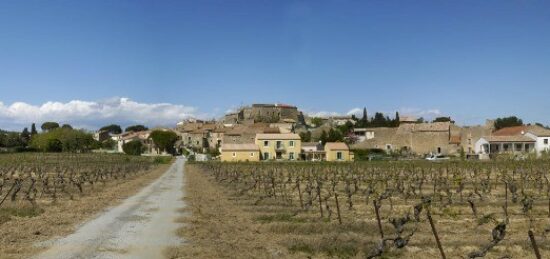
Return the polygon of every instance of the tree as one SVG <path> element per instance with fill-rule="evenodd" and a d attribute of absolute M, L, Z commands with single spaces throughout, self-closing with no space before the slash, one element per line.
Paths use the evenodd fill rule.
<path fill-rule="evenodd" d="M 508 116 L 510 117 L 498 118 L 496 119 L 494 124 L 495 130 L 498 130 L 507 127 L 517 126 L 521 126 L 523 125 L 523 121 L 517 117 L 515 116 Z"/>
<path fill-rule="evenodd" d="M 138 140 L 132 140 L 132 141 L 125 143 L 122 148 L 123 148 L 124 153 L 128 154 L 129 155 L 133 155 L 138 156 L 142 154 L 144 149 L 142 142 Z"/>
<path fill-rule="evenodd" d="M 396 112 L 394 121 L 394 125 L 392 126 L 397 127 L 400 125 L 400 119 L 399 112 Z"/>
<path fill-rule="evenodd" d="M 299 133 L 300 137 L 302 142 L 311 142 L 311 133 L 310 131 L 307 131 Z"/>
<path fill-rule="evenodd" d="M 174 145 L 177 140 L 177 134 L 172 131 L 154 130 L 150 135 L 150 137 L 159 150 L 160 151 L 165 151 L 171 153 L 175 152 L 174 151 Z"/>
<path fill-rule="evenodd" d="M 94 140 L 92 134 L 79 130 L 64 128 L 59 128 L 38 134 L 32 137 L 30 144 L 31 147 L 46 152 L 85 152 L 94 148 Z"/>
<path fill-rule="evenodd" d="M 451 118 L 449 117 L 438 117 L 434 119 L 433 122 L 451 122 Z"/>
<path fill-rule="evenodd" d="M 368 115 L 366 107 L 364 107 L 362 117 L 358 124 L 358 127 L 368 127 Z"/>
<path fill-rule="evenodd" d="M 327 139 L 327 142 L 343 142 L 344 138 L 343 134 L 340 131 L 333 128 L 332 127 L 329 131 Z"/>
<path fill-rule="evenodd" d="M 324 119 L 319 117 L 314 117 L 312 118 L 311 119 L 311 123 L 316 127 L 318 127 L 322 125 L 324 121 Z"/>
<path fill-rule="evenodd" d="M 37 132 L 35 123 L 32 123 L 31 128 L 31 136 L 33 136 L 39 133 Z"/>
<path fill-rule="evenodd" d="M 21 134 L 21 139 L 24 144 L 28 144 L 30 142 L 31 136 L 28 130 L 28 128 L 24 128 Z"/>
<path fill-rule="evenodd" d="M 383 113 L 377 112 L 376 112 L 374 117 L 371 123 L 373 127 L 384 127 L 388 126 L 387 124 L 387 120 Z"/>
<path fill-rule="evenodd" d="M 100 131 L 106 131 L 112 134 L 118 134 L 122 133 L 122 130 L 120 126 L 115 124 L 110 124 L 112 125 L 103 126 L 105 127 L 100 128 Z"/>
<path fill-rule="evenodd" d="M 328 137 L 326 132 L 327 131 L 323 130 L 320 135 L 319 140 L 323 145 L 327 142 Z"/>
<path fill-rule="evenodd" d="M 339 129 L 341 133 L 346 134 L 353 132 L 354 125 L 353 124 L 351 121 L 347 121 L 344 125 L 338 126 L 338 130 Z"/>
<path fill-rule="evenodd" d="M 61 128 L 66 129 L 73 129 L 73 127 L 71 125 L 67 124 L 63 124 L 61 127 Z"/>
<path fill-rule="evenodd" d="M 59 124 L 56 122 L 44 122 L 41 126 L 42 131 L 49 131 L 54 129 L 59 128 Z"/>
<path fill-rule="evenodd" d="M 106 140 L 101 143 L 101 148 L 106 149 L 114 149 L 116 144 L 116 140 L 115 142 L 114 140 L 110 138 Z"/>
<path fill-rule="evenodd" d="M 134 132 L 145 131 L 149 129 L 143 125 L 134 125 L 127 127 L 125 130 L 125 132 Z"/>

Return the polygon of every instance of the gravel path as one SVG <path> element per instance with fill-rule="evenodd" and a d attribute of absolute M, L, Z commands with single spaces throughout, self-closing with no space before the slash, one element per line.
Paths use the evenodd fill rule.
<path fill-rule="evenodd" d="M 177 210 L 186 206 L 182 200 L 183 194 L 183 170 L 184 158 L 178 158 L 176 162 L 157 180 L 143 189 L 137 194 L 127 199 L 120 204 L 81 226 L 76 232 L 64 238 L 53 241 L 49 249 L 36 257 L 41 259 L 98 258 L 163 258 L 163 250 L 169 246 L 175 246 L 184 241 L 176 236 L 175 231 L 180 225 L 174 221 L 181 215 Z"/>

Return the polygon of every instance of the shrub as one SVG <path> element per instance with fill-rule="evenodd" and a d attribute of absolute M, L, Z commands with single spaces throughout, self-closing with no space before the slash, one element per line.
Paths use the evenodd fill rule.
<path fill-rule="evenodd" d="M 138 156 L 141 155 L 143 153 L 144 147 L 140 140 L 133 140 L 129 142 L 124 144 L 123 146 L 123 150 L 125 154 Z"/>

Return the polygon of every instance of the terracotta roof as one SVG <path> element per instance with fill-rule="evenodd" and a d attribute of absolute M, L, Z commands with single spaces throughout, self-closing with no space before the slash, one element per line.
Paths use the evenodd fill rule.
<path fill-rule="evenodd" d="M 532 126 L 529 126 L 527 130 L 527 132 L 531 133 L 536 136 L 539 137 L 550 137 L 550 130 L 540 126 L 536 125 Z"/>
<path fill-rule="evenodd" d="M 327 142 L 325 145 L 325 150 L 349 150 L 349 148 L 347 144 L 340 142 Z"/>
<path fill-rule="evenodd" d="M 516 135 L 512 136 L 492 136 L 482 137 L 489 142 L 535 142 L 535 140 L 529 137 L 521 135 Z"/>
<path fill-rule="evenodd" d="M 527 126 L 515 126 L 513 127 L 508 127 L 500 129 L 492 133 L 494 134 L 491 135 L 496 136 L 505 136 L 522 135 L 522 132 L 524 132 L 527 130 Z"/>
<path fill-rule="evenodd" d="M 259 147 L 255 144 L 222 144 L 221 149 L 223 151 L 259 151 Z"/>
<path fill-rule="evenodd" d="M 256 139 L 267 140 L 299 140 L 301 139 L 299 135 L 298 134 L 290 133 L 287 133 L 283 134 L 258 134 L 256 135 Z"/>

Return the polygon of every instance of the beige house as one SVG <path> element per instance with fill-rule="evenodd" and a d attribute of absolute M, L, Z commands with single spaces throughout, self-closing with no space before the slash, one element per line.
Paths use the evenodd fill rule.
<path fill-rule="evenodd" d="M 326 154 L 326 161 L 353 161 L 353 154 L 351 153 L 349 148 L 347 144 L 340 142 L 327 142 L 325 145 L 324 150 Z"/>
<path fill-rule="evenodd" d="M 248 161 L 260 161 L 260 151 L 259 147 L 255 144 L 222 144 L 221 149 L 221 161 L 229 162 Z"/>
<path fill-rule="evenodd" d="M 301 150 L 301 139 L 298 134 L 290 133 L 284 134 L 257 134 L 255 140 L 256 145 L 259 147 L 262 160 L 298 160 L 300 156 Z"/>

